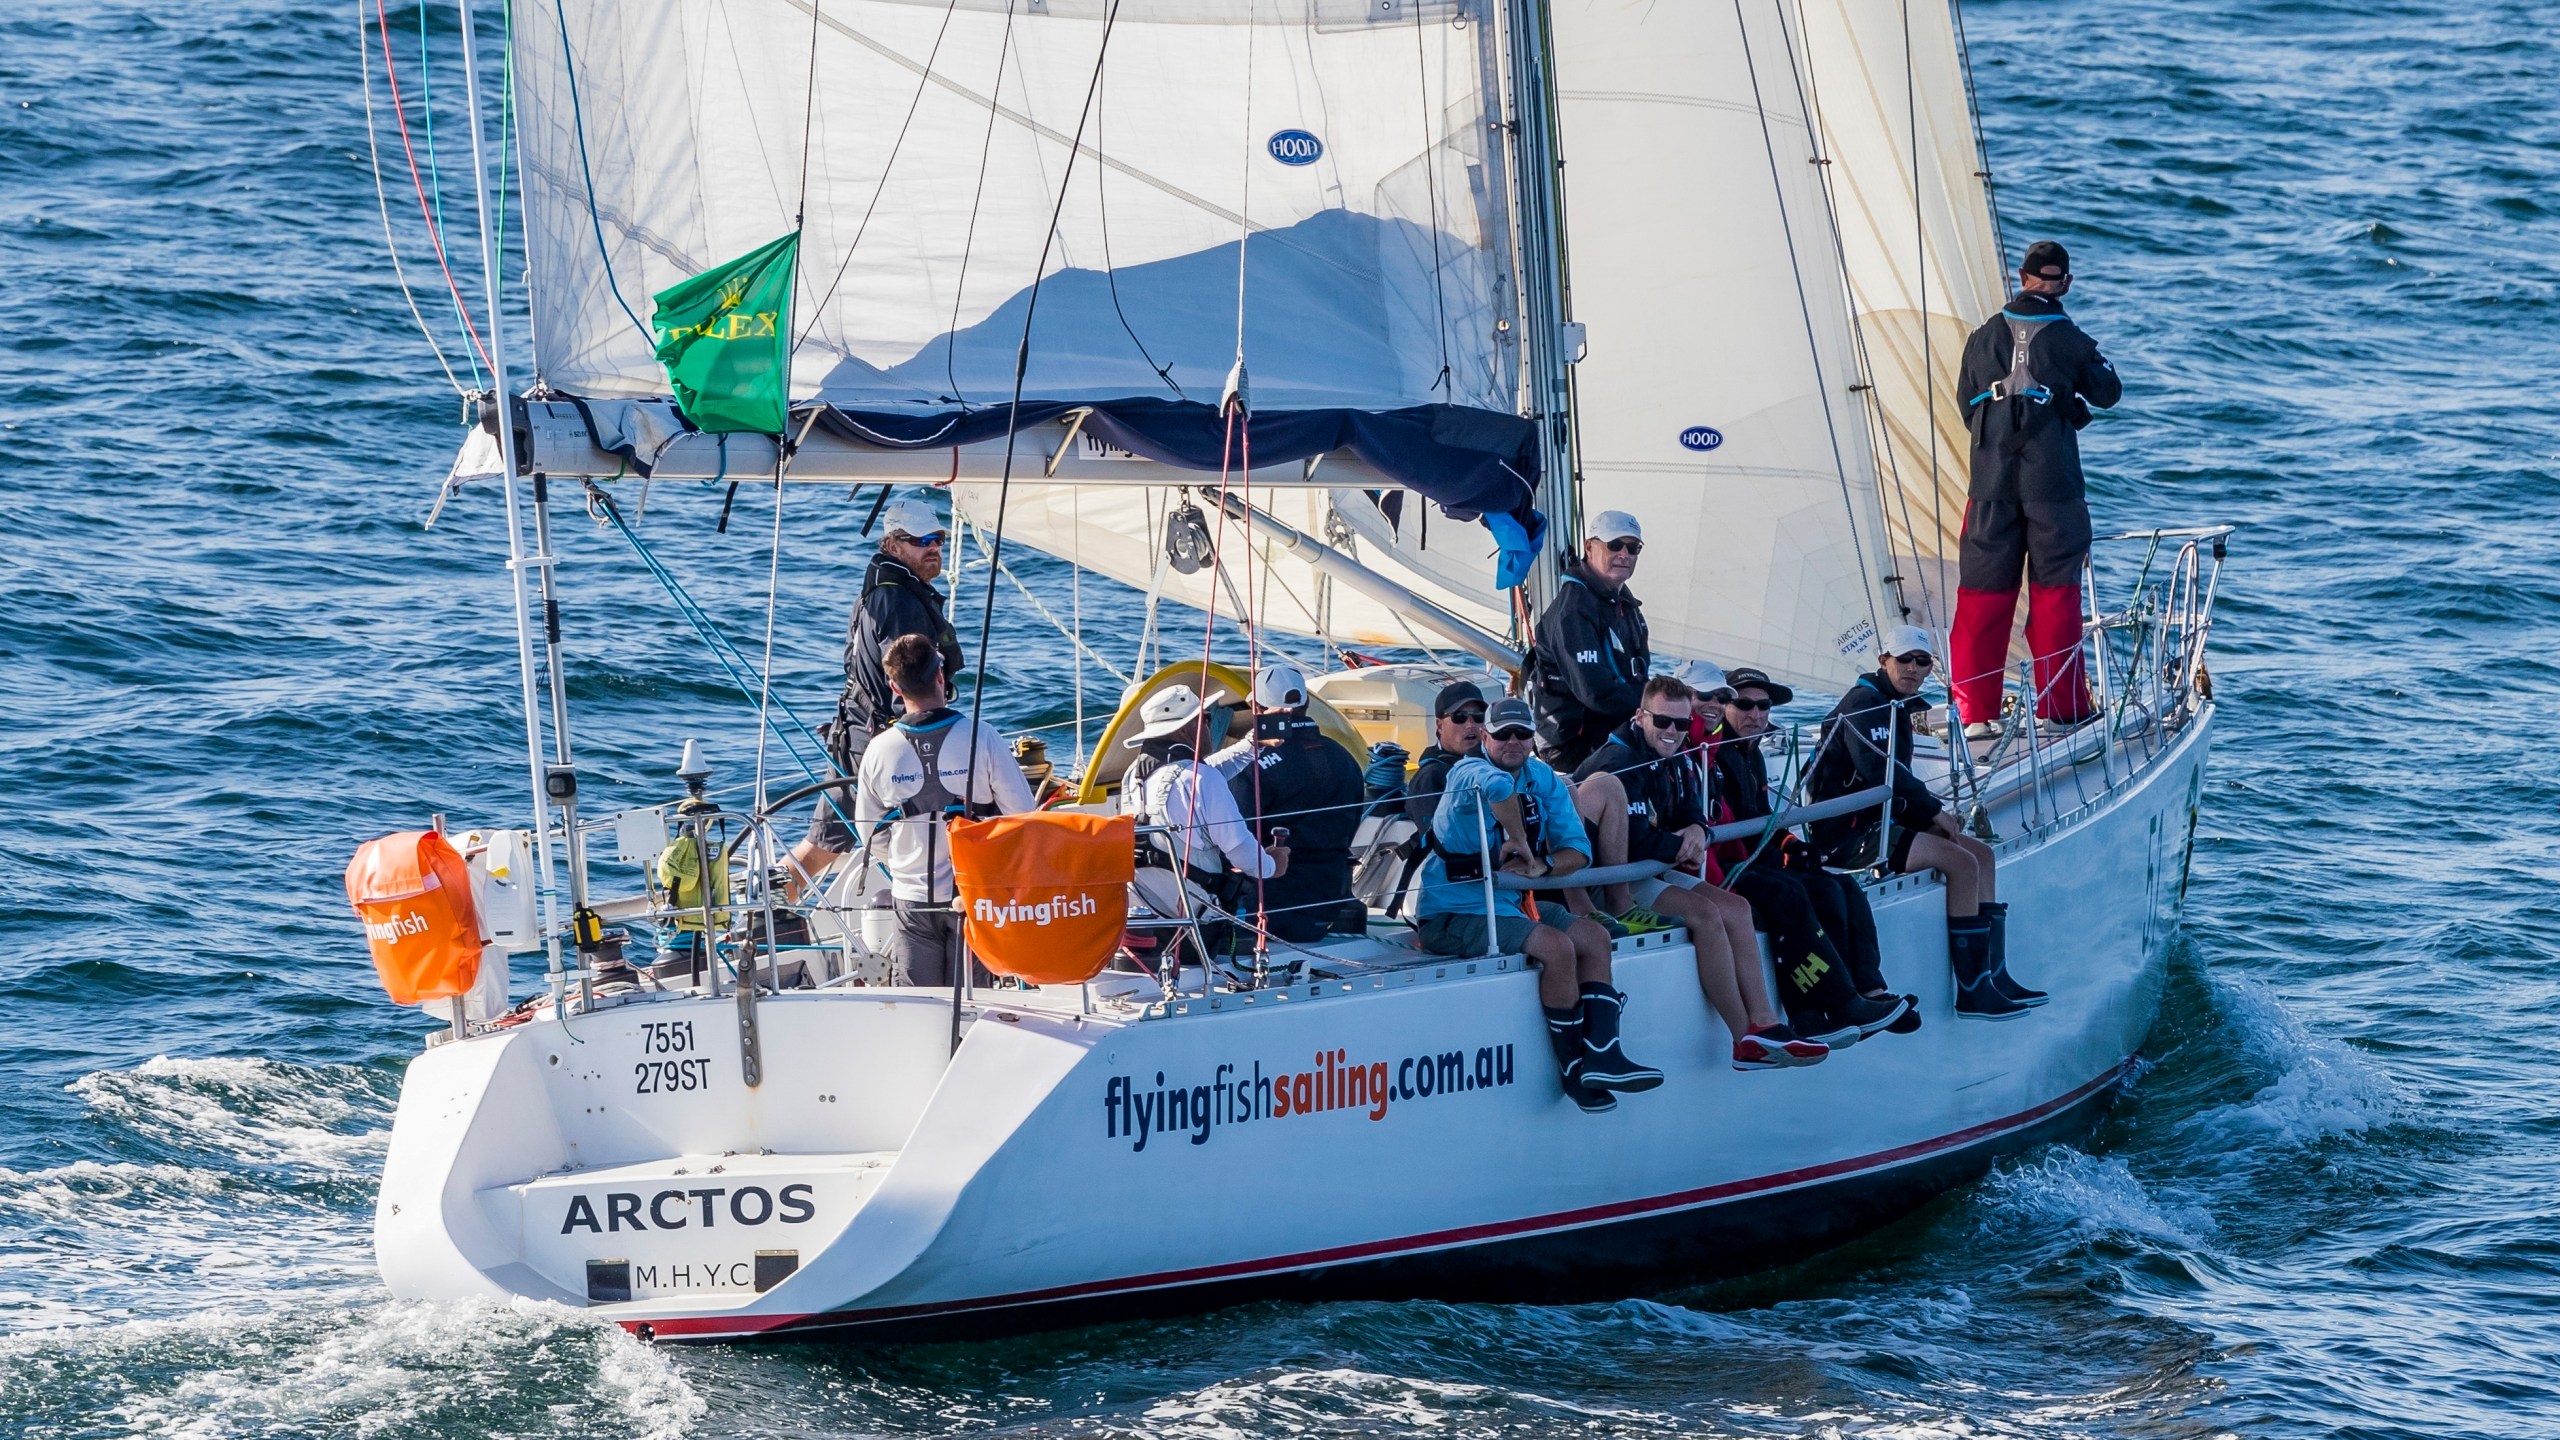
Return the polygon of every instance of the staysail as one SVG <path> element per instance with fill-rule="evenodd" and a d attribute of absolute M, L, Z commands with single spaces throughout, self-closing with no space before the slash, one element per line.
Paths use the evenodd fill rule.
<path fill-rule="evenodd" d="M 2006 269 L 1987 195 L 1960 47 L 1949 0 L 1914 0 L 1892 7 L 1857 0 L 1801 0 L 1801 49 L 1839 221 L 1845 272 L 1867 361 L 1878 442 L 1885 464 L 1885 516 L 1904 599 L 1934 629 L 1950 619 L 1953 565 L 1964 514 L 1970 454 L 1962 399 L 1955 389 L 1963 344 L 1970 330 L 1999 309 L 2007 297 Z"/>
<path fill-rule="evenodd" d="M 1649 545 L 1638 582 L 1657 651 L 1760 666 L 1795 682 L 1836 691 L 1871 663 L 1879 629 L 1900 619 L 1841 261 L 1799 67 L 1801 40 L 1785 0 L 1559 0 L 1553 7 L 1554 61 L 1561 100 L 1572 317 L 1587 326 L 1588 352 L 1575 370 L 1576 415 L 1584 511 L 1619 508 L 1640 516 Z"/>

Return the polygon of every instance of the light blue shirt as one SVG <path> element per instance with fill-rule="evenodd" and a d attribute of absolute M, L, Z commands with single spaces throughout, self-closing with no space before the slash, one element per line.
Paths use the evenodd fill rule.
<path fill-rule="evenodd" d="M 1433 821 L 1432 832 L 1437 848 L 1425 862 L 1416 918 L 1445 913 L 1484 913 L 1486 883 L 1481 879 L 1451 880 L 1441 854 L 1476 855 L 1488 844 L 1497 856 L 1502 844 L 1500 826 L 1490 806 L 1518 795 L 1523 798 L 1532 838 L 1549 858 L 1566 849 L 1590 856 L 1590 844 L 1568 788 L 1548 764 L 1531 756 L 1517 772 L 1505 771 L 1481 756 L 1469 756 L 1452 768 Z M 1524 914 L 1522 892 L 1497 891 L 1496 907 L 1501 913 Z"/>

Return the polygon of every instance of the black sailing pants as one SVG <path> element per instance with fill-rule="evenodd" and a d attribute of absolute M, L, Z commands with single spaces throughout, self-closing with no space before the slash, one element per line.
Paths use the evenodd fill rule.
<path fill-rule="evenodd" d="M 1756 928 L 1769 936 L 1778 975 L 1781 1001 L 1792 1017 L 1807 1011 L 1831 1015 L 1841 1014 L 1854 993 L 1846 963 L 1821 924 L 1807 890 L 1797 876 L 1781 868 L 1765 853 L 1731 881 L 1731 888 L 1750 904 Z"/>

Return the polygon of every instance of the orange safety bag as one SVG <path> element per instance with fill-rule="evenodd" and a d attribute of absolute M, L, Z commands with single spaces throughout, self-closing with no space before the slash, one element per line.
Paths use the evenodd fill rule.
<path fill-rule="evenodd" d="M 1127 888 L 1134 875 L 1134 817 L 1067 812 L 1037 812 L 950 824 L 947 835 L 968 948 L 989 970 L 1034 984 L 1078 984 L 1096 975 L 1115 953 L 1128 916 Z"/>
<path fill-rule="evenodd" d="M 430 831 L 396 833 L 362 845 L 344 875 L 348 898 L 364 924 L 380 981 L 395 1004 L 410 1005 L 464 994 L 476 981 L 483 948 L 466 862 L 441 833 Z"/>

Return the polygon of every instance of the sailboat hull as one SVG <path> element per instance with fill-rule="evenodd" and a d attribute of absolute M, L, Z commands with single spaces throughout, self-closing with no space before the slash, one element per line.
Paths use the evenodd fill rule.
<path fill-rule="evenodd" d="M 2013 969 L 2055 997 L 2036 1013 L 1999 1024 L 1954 1017 L 1939 887 L 1906 877 L 1872 891 L 1890 981 L 1920 995 L 1923 1030 L 1872 1039 L 1803 1071 L 1736 1073 L 1678 933 L 1620 942 L 1628 1052 L 1668 1074 L 1664 1087 L 1587 1116 L 1559 1094 L 1529 974 L 1516 959 L 1444 962 L 1388 951 L 1287 990 L 1198 998 L 1119 1017 L 992 998 L 946 1065 L 947 999 L 896 991 L 771 997 L 762 1005 L 764 1084 L 740 1087 L 730 1002 L 671 998 L 572 1018 L 577 1040 L 549 1021 L 436 1049 L 413 1066 L 395 1127 L 376 1238 L 385 1278 L 398 1295 L 531 1294 L 586 1305 L 660 1339 L 719 1339 L 825 1330 L 888 1340 L 965 1337 L 1194 1309 L 1253 1298 L 1585 1299 L 1639 1293 L 1797 1259 L 1902 1215 L 2017 1150 L 2082 1131 L 2120 1088 L 2157 1013 L 2211 727 L 2206 707 L 2127 780 L 2001 849 Z M 655 1050 L 683 1033 L 694 1089 L 633 1093 L 674 1073 Z"/>

